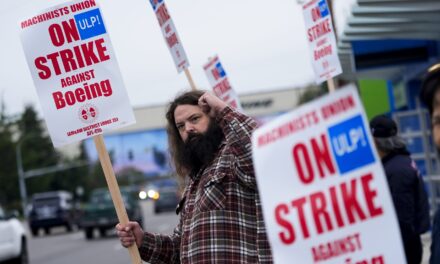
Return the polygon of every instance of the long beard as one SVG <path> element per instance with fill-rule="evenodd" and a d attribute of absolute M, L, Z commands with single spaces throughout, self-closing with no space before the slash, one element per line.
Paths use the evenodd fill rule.
<path fill-rule="evenodd" d="M 193 173 L 197 173 L 201 168 L 211 162 L 215 158 L 218 151 L 220 145 L 224 137 L 222 130 L 214 120 L 211 120 L 208 129 L 205 133 L 201 134 L 197 133 L 189 134 L 187 140 L 184 145 L 182 151 L 182 164 L 187 168 Z"/>

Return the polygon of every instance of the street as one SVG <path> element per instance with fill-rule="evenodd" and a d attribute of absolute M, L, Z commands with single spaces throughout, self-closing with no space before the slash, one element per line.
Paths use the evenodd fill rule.
<path fill-rule="evenodd" d="M 51 235 L 42 235 L 42 231 L 38 237 L 33 237 L 29 235 L 29 255 L 31 264 L 77 264 L 100 263 L 113 264 L 130 263 L 130 258 L 127 250 L 121 246 L 115 232 L 109 232 L 107 237 L 101 238 L 97 233 L 94 240 L 86 240 L 84 234 L 80 229 L 70 233 L 67 233 L 64 228 L 53 228 Z M 153 212 L 151 202 L 142 201 L 141 203 L 144 216 L 144 230 L 152 232 L 170 234 L 177 224 L 178 219 L 174 212 L 166 212 L 156 215 Z"/>
<path fill-rule="evenodd" d="M 107 237 L 103 238 L 99 237 L 99 234 L 95 234 L 95 239 L 91 240 L 86 240 L 84 234 L 80 229 L 70 233 L 67 233 L 64 228 L 56 228 L 49 236 L 41 234 L 37 237 L 33 237 L 29 235 L 29 248 L 30 264 L 79 264 L 98 263 L 115 264 L 130 263 L 130 258 L 127 250 L 121 246 L 117 237 L 114 232 L 109 232 Z M 144 216 L 144 230 L 157 233 L 171 234 L 178 221 L 178 217 L 172 211 L 154 215 L 152 202 L 148 201 L 142 201 L 141 203 Z M 423 237 L 424 253 L 423 264 L 428 264 L 429 255 L 430 235 L 426 233 Z"/>

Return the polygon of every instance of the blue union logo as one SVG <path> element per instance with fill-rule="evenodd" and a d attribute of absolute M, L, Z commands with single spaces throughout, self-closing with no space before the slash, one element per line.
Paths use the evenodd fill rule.
<path fill-rule="evenodd" d="M 326 0 L 321 0 L 319 3 L 319 7 L 321 15 L 322 18 L 328 15 L 329 15 L 329 11 L 328 6 L 326 2 Z"/>
<path fill-rule="evenodd" d="M 158 5 L 162 3 L 164 1 L 162 0 L 150 0 L 150 4 L 152 5 L 154 11 L 156 11 Z"/>
<path fill-rule="evenodd" d="M 362 121 L 362 117 L 359 115 L 355 117 L 338 124 L 328 129 L 333 153 L 337 163 L 341 175 L 345 173 L 369 164 L 375 161 L 370 144 L 369 143 L 365 128 Z"/>
<path fill-rule="evenodd" d="M 220 77 L 224 77 L 226 74 L 220 62 L 218 62 L 215 67 L 219 76 Z"/>
<path fill-rule="evenodd" d="M 107 33 L 101 16 L 100 10 L 97 8 L 74 16 L 75 21 L 77 27 L 80 34 L 81 40 L 83 40 L 100 35 Z"/>

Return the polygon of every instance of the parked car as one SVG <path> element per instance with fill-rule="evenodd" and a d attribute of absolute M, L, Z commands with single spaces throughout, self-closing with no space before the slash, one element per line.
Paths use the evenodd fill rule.
<path fill-rule="evenodd" d="M 72 231 L 73 227 L 77 224 L 78 216 L 78 211 L 74 204 L 72 193 L 65 191 L 54 191 L 52 192 L 47 192 L 34 194 L 31 201 L 29 217 L 29 225 L 31 232 L 34 236 L 38 236 L 40 228 L 44 230 L 46 234 L 50 234 L 51 228 L 59 226 L 65 226 L 68 232 Z"/>
<path fill-rule="evenodd" d="M 25 230 L 21 222 L 16 218 L 17 214 L 12 214 L 6 215 L 3 209 L 0 204 L 0 262 L 8 261 L 8 263 L 19 264 L 27 264 L 28 260 L 27 239 Z"/>
<path fill-rule="evenodd" d="M 176 210 L 176 208 L 180 200 L 180 196 L 177 188 L 167 187 L 169 188 L 161 188 L 157 190 L 157 199 L 155 199 L 154 206 L 154 213 L 158 213 L 166 211 L 172 211 Z"/>
<path fill-rule="evenodd" d="M 165 178 L 163 179 L 156 179 L 152 181 L 148 181 L 148 183 L 139 190 L 139 198 L 143 200 L 146 199 L 151 199 L 155 200 L 159 197 L 157 197 L 159 189 L 173 189 L 178 190 L 179 188 L 178 182 L 173 178 Z"/>
<path fill-rule="evenodd" d="M 92 191 L 89 201 L 83 206 L 83 213 L 80 219 L 79 224 L 84 231 L 86 239 L 93 239 L 95 230 L 98 230 L 101 236 L 104 237 L 109 229 L 114 229 L 116 224 L 119 223 L 117 216 L 109 190 L 106 188 L 100 188 Z M 138 221 L 142 226 L 142 212 L 137 197 L 137 192 L 127 187 L 121 187 L 120 189 L 128 217 L 132 221 Z"/>
<path fill-rule="evenodd" d="M 147 185 L 140 190 L 139 194 L 139 198 L 143 200 L 146 199 L 150 199 L 154 201 L 154 212 L 159 213 L 165 211 L 174 211 L 179 203 L 181 196 L 179 190 L 179 186 L 177 182 L 174 178 L 166 178 L 162 179 L 158 179 L 154 181 L 150 181 Z"/>

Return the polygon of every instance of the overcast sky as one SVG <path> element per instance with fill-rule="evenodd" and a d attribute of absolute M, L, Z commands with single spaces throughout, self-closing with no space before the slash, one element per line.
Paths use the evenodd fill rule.
<path fill-rule="evenodd" d="M 212 55 L 218 54 L 233 87 L 239 94 L 243 94 L 302 86 L 313 82 L 313 73 L 308 51 L 302 14 L 296 0 L 234 0 L 167 0 L 166 4 L 179 34 L 190 63 L 189 69 L 197 86 L 201 89 L 208 89 L 209 85 L 202 67 Z M 164 40 L 154 13 L 148 0 L 113 1 L 101 0 L 99 2 L 132 106 L 137 107 L 162 104 L 172 99 L 177 92 L 188 89 L 189 85 L 184 73 L 178 74 Z M 26 104 L 34 104 L 40 113 L 41 109 L 20 42 L 18 21 L 24 18 L 35 14 L 41 10 L 66 1 L 24 0 L 2 1 L 0 8 L 0 94 L 4 99 L 8 115 L 21 112 Z"/>

